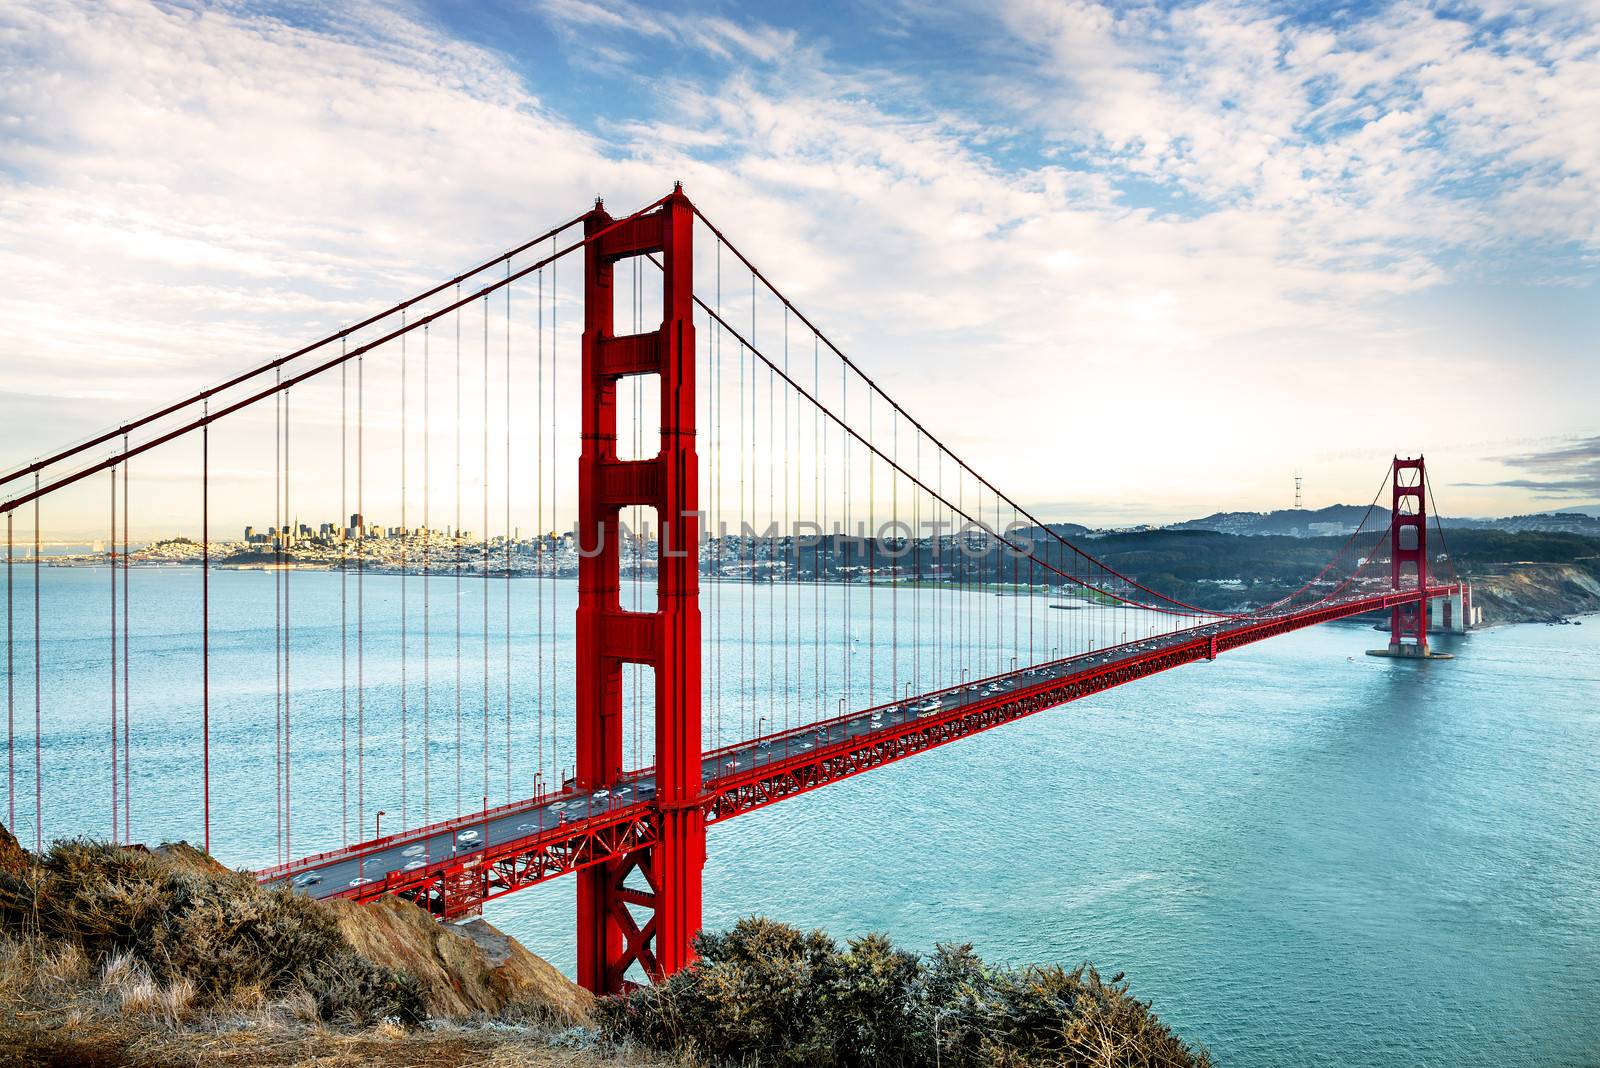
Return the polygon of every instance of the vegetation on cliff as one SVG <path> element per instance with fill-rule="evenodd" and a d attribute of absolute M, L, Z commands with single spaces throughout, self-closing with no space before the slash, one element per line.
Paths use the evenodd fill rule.
<path fill-rule="evenodd" d="M 419 989 L 409 975 L 380 968 L 357 954 L 340 932 L 331 913 L 301 895 L 262 892 L 250 876 L 223 871 L 202 875 L 140 851 L 81 841 L 58 842 L 36 861 L 0 871 L 0 923 L 7 932 L 27 932 L 47 942 L 71 944 L 92 962 L 126 961 L 124 967 L 144 973 L 178 1006 L 200 1010 L 304 995 L 311 999 L 318 1019 L 361 1026 L 388 1019 L 415 1025 L 427 1015 Z"/>
<path fill-rule="evenodd" d="M 703 960 L 665 983 L 596 1001 L 522 946 L 481 921 L 446 926 L 396 898 L 366 906 L 315 902 L 284 890 L 268 890 L 183 844 L 149 851 L 67 840 L 34 857 L 0 827 L 0 1066 L 247 1065 L 518 1066 L 522 1068 L 709 1068 L 757 1066 L 999 1068 L 1207 1064 L 1130 995 L 1120 976 L 1106 982 L 1091 968 L 991 968 L 966 948 L 945 947 L 926 959 L 897 950 L 884 936 L 868 936 L 841 947 L 826 936 L 757 918 L 698 941 Z"/>
<path fill-rule="evenodd" d="M 662 983 L 599 1002 L 598 1022 L 603 1034 L 670 1051 L 693 1051 L 712 1060 L 791 1068 L 1005 1068 L 1028 1065 L 1062 1068 L 1109 1068 L 1123 1065 L 1206 1066 L 1208 1055 L 1190 1048 L 1151 1013 L 1149 1005 L 1131 996 L 1120 975 L 1106 981 L 1091 967 L 1030 966 L 1016 969 L 988 966 L 967 946 L 942 946 L 926 959 L 896 948 L 883 935 L 867 935 L 841 947 L 826 935 L 759 918 L 742 921 L 730 932 L 699 937 L 699 963 Z"/>

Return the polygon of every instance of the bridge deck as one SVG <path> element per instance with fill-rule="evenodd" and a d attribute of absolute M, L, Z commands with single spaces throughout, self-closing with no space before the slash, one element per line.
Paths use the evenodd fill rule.
<path fill-rule="evenodd" d="M 699 803 L 710 824 L 993 727 L 1128 682 L 1293 630 L 1458 591 L 1451 585 L 1400 593 L 1363 594 L 1291 612 L 1217 622 L 1106 648 L 725 747 L 707 754 L 703 760 L 704 792 Z M 471 912 L 489 899 L 632 851 L 655 841 L 654 773 L 646 768 L 609 789 L 550 794 L 306 858 L 259 873 L 264 884 L 288 884 L 312 896 L 369 899 L 384 893 L 400 893 L 447 917 Z"/>

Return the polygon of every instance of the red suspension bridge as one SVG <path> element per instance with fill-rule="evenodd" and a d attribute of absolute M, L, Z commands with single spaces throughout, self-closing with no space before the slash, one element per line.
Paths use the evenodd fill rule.
<path fill-rule="evenodd" d="M 699 922 L 708 825 L 1121 684 L 1321 622 L 1387 612 L 1392 656 L 1428 657 L 1428 626 L 1461 629 L 1471 608 L 1446 554 L 1430 550 L 1431 495 L 1422 458 L 1394 460 L 1359 527 L 1310 581 L 1250 610 L 1216 611 L 1169 596 L 1098 560 L 990 483 L 868 377 L 678 190 L 623 218 L 595 209 L 334 335 L 0 475 L 6 530 L 7 817 L 43 846 L 47 828 L 131 841 L 192 810 L 205 840 L 255 864 L 277 855 L 259 877 L 317 896 L 402 896 L 444 918 L 568 872 L 576 874 L 579 981 L 597 991 L 670 973 L 688 963 Z M 51 718 L 62 705 L 82 723 L 90 703 L 103 710 L 77 741 L 97 754 L 63 781 L 51 778 Z M 147 785 L 153 767 L 183 767 L 185 805 Z M 193 577 L 177 596 L 143 581 L 163 562 Z M 199 539 L 132 540 L 136 505 L 143 533 L 191 522 Z M 153 690 L 180 704 L 176 719 L 140 724 Z M 267 529 L 219 536 L 222 517 L 272 517 Z M 265 577 L 272 581 L 272 685 L 265 676 Z M 272 817 L 250 798 L 272 769 Z M 301 515 L 337 515 L 313 529 Z"/>

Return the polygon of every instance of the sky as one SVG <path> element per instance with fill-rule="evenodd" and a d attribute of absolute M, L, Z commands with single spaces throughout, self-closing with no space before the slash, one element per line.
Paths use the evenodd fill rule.
<path fill-rule="evenodd" d="M 1289 507 L 1300 470 L 1308 505 L 1367 502 L 1391 455 L 1426 452 L 1440 508 L 1453 515 L 1517 514 L 1600 502 L 1600 2 L 1358 3 L 1334 7 L 1219 1 L 1116 4 L 1031 1 L 644 5 L 566 0 L 461 4 L 30 3 L 0 8 L 0 468 L 21 462 L 336 329 L 580 211 L 599 195 L 615 207 L 647 204 L 676 182 L 892 395 L 1002 489 L 1044 517 L 1099 525 L 1169 521 L 1221 510 Z"/>

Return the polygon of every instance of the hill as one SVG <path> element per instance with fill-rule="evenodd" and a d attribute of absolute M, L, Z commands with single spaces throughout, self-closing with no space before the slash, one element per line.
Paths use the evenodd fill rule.
<path fill-rule="evenodd" d="M 1220 512 L 1201 518 L 1169 524 L 1163 530 L 1202 530 L 1249 536 L 1278 535 L 1307 538 L 1351 533 L 1360 525 L 1367 508 L 1353 505 L 1333 505 L 1320 509 L 1285 509 L 1266 512 Z M 1484 517 L 1444 517 L 1442 523 L 1447 530 L 1460 529 L 1495 530 L 1506 532 L 1568 533 L 1600 538 L 1600 518 L 1582 509 L 1563 509 L 1555 511 L 1494 518 Z M 1387 524 L 1388 508 L 1375 507 L 1368 528 Z"/>

